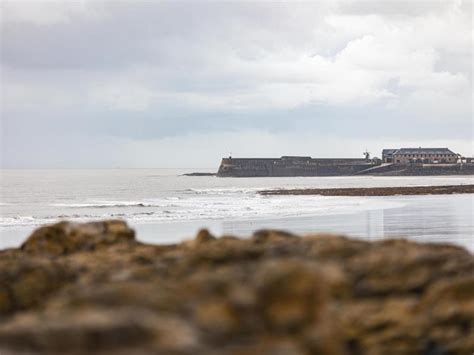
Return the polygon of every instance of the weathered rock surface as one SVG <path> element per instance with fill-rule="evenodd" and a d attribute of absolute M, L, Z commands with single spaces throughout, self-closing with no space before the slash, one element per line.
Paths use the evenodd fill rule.
<path fill-rule="evenodd" d="M 226 235 L 218 239 L 203 229 L 194 240 L 174 245 L 145 245 L 135 240 L 133 231 L 121 220 L 82 224 L 62 223 L 43 227 L 34 232 L 21 248 L 0 251 L 0 354 L 236 354 L 472 354 L 474 350 L 474 257 L 464 249 L 450 245 L 420 244 L 403 240 L 367 242 L 334 235 L 310 235 L 302 237 L 279 231 L 260 231 L 245 240 Z"/>

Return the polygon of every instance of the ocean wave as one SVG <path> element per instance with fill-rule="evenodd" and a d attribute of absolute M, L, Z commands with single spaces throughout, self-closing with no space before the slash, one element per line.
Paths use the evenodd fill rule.
<path fill-rule="evenodd" d="M 0 219 L 0 227 L 29 226 L 48 224 L 62 220 L 79 221 L 86 221 L 104 219 L 126 219 L 131 220 L 138 219 L 142 216 L 153 216 L 156 212 L 144 212 L 140 213 L 110 213 L 93 215 L 95 214 L 71 214 L 69 215 L 63 214 L 51 216 L 24 216 L 2 217 Z"/>
<path fill-rule="evenodd" d="M 184 189 L 184 193 L 188 194 L 207 195 L 218 195 L 241 194 L 256 194 L 258 191 L 266 189 L 265 188 L 258 187 L 246 188 L 236 187 L 229 188 L 206 188 L 202 189 L 194 188 Z"/>
<path fill-rule="evenodd" d="M 111 210 L 104 213 L 95 212 L 89 213 L 80 213 L 81 209 L 77 209 L 74 213 L 65 213 L 64 209 L 56 215 L 40 216 L 26 216 L 4 217 L 0 218 L 0 227 L 35 225 L 50 223 L 61 220 L 81 221 L 113 218 L 124 219 L 133 223 L 157 223 L 165 221 L 220 220 L 233 219 L 280 218 L 319 215 L 348 214 L 361 211 L 391 208 L 404 206 L 401 202 L 357 197 L 351 198 L 302 196 L 297 199 L 292 196 L 271 197 L 271 198 L 256 195 L 252 197 L 243 196 L 239 198 L 227 197 L 197 197 L 175 201 L 171 204 L 140 211 L 132 208 L 115 211 Z M 133 207 L 137 205 L 127 203 L 126 207 Z M 106 207 L 113 207 L 117 204 L 107 204 Z"/>
<path fill-rule="evenodd" d="M 134 207 L 162 207 L 169 206 L 169 204 L 163 203 L 133 202 L 135 201 L 123 201 L 119 202 L 100 202 L 78 203 L 71 203 L 67 204 L 61 203 L 53 203 L 48 206 L 55 207 L 78 208 L 111 208 Z"/>

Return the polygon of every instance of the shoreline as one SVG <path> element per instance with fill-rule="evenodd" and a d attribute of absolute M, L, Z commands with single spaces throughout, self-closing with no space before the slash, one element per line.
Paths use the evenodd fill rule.
<path fill-rule="evenodd" d="M 458 194 L 470 194 L 474 193 L 474 184 L 468 185 L 455 185 L 433 186 L 392 187 L 349 188 L 314 188 L 292 189 L 275 189 L 258 191 L 258 194 L 266 196 L 279 195 L 310 195 L 333 196 L 386 196 L 409 195 L 435 195 Z"/>
<path fill-rule="evenodd" d="M 199 228 L 205 227 L 217 234 L 236 234 L 242 236 L 249 235 L 254 229 L 271 228 L 282 229 L 300 233 L 307 233 L 315 230 L 354 235 L 370 238 L 374 237 L 406 235 L 415 240 L 431 241 L 448 240 L 474 251 L 474 226 L 472 218 L 472 194 L 452 194 L 446 195 L 385 196 L 353 197 L 338 196 L 334 197 L 302 196 L 259 197 L 260 203 L 262 207 L 269 203 L 282 206 L 290 206 L 293 200 L 298 209 L 273 209 L 274 213 L 261 214 L 256 211 L 250 216 L 228 216 L 223 218 L 143 222 L 129 218 L 122 218 L 138 231 L 139 241 L 155 243 L 178 242 L 183 238 L 194 235 Z M 22 226 L 0 227 L 0 249 L 19 246 L 34 229 L 42 224 Z M 444 216 L 445 223 L 425 223 L 431 216 Z M 75 222 L 93 221 L 98 219 L 71 219 Z M 54 223 L 63 220 L 59 218 L 48 223 Z M 299 200 L 306 201 L 304 205 L 300 204 Z M 308 210 L 305 205 L 314 208 Z"/>

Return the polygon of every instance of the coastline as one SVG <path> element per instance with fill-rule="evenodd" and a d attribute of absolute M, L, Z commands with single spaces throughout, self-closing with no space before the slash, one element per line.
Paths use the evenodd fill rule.
<path fill-rule="evenodd" d="M 435 186 L 386 187 L 352 188 L 314 188 L 292 189 L 280 189 L 262 190 L 257 193 L 265 196 L 276 195 L 310 195 L 333 196 L 386 196 L 409 195 L 435 195 L 458 194 L 470 194 L 474 193 L 474 184 L 472 185 L 457 185 Z"/>
<path fill-rule="evenodd" d="M 336 233 L 345 233 L 354 237 L 366 239 L 383 238 L 398 236 L 405 236 L 411 240 L 422 242 L 452 242 L 474 251 L 474 234 L 472 194 L 451 194 L 441 195 L 385 196 L 380 197 L 374 196 L 364 197 L 352 196 L 320 197 L 312 195 L 303 196 L 256 196 L 257 207 L 267 208 L 272 205 L 287 206 L 278 211 L 270 209 L 262 215 L 261 210 L 250 211 L 247 217 L 242 216 L 207 218 L 198 218 L 190 220 L 151 221 L 144 223 L 136 220 L 124 218 L 137 232 L 139 241 L 154 244 L 165 244 L 176 243 L 195 234 L 202 227 L 208 228 L 216 235 L 229 234 L 245 237 L 257 229 L 282 229 L 301 234 L 317 231 Z M 10 227 L 0 227 L 0 249 L 19 246 L 34 229 L 47 223 L 33 225 Z M 75 222 L 84 222 L 88 220 L 70 219 Z M 53 223 L 62 219 L 58 219 L 48 222 Z M 313 206 L 309 211 L 307 205 Z M 293 204 L 299 208 L 292 208 Z M 221 208 L 226 206 L 216 205 Z"/>
<path fill-rule="evenodd" d="M 265 228 L 288 229 L 300 233 L 315 231 L 342 232 L 358 237 L 383 237 L 397 235 L 405 235 L 416 240 L 433 241 L 449 239 L 466 245 L 474 232 L 472 213 L 472 194 L 465 194 L 369 197 L 321 197 L 313 195 L 289 196 L 261 196 L 256 191 L 284 188 L 289 189 L 304 189 L 308 187 L 327 189 L 336 188 L 358 188 L 436 185 L 436 186 L 472 184 L 472 178 L 456 176 L 423 178 L 417 177 L 336 177 L 219 179 L 213 177 L 180 177 L 186 170 L 150 169 L 123 169 L 114 171 L 104 170 L 2 171 L 4 194 L 0 203 L 2 214 L 0 221 L 0 249 L 7 247 L 18 247 L 32 231 L 38 226 L 66 219 L 76 222 L 82 222 L 112 218 L 124 219 L 136 229 L 140 240 L 152 243 L 177 242 L 186 237 L 193 236 L 200 227 L 208 227 L 216 234 L 230 233 L 244 236 L 256 229 Z M 25 188 L 18 189 L 19 184 Z"/>

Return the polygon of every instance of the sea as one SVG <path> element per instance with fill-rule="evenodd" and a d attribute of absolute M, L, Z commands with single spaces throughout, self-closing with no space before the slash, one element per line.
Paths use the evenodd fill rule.
<path fill-rule="evenodd" d="M 138 239 L 143 242 L 161 244 L 174 243 L 193 238 L 199 229 L 206 228 L 216 235 L 234 235 L 245 237 L 257 230 L 266 228 L 279 229 L 301 234 L 320 232 L 336 233 L 369 240 L 400 237 L 421 242 L 453 243 L 474 251 L 474 194 L 371 197 L 319 196 L 262 196 L 257 192 L 264 189 L 298 188 L 382 187 L 474 184 L 474 176 L 398 177 L 375 177 L 371 176 L 349 177 L 224 178 L 212 176 L 183 176 L 197 169 L 101 169 L 97 170 L 0 170 L 0 249 L 18 247 L 37 226 L 64 220 L 80 222 L 113 218 L 124 220 L 136 230 Z M 214 169 L 200 169 L 201 172 L 212 172 Z"/>

